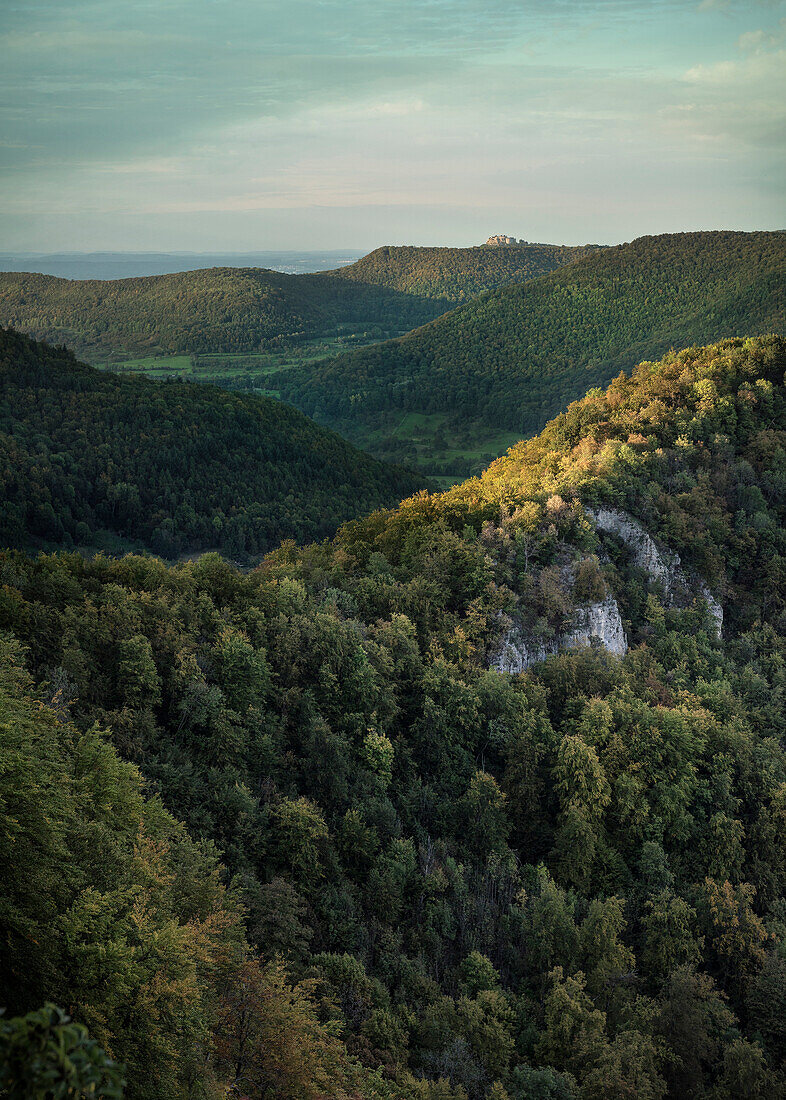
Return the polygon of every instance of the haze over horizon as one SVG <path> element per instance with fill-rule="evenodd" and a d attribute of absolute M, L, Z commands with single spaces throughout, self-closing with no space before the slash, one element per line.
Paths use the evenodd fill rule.
<path fill-rule="evenodd" d="M 330 249 L 370 250 L 385 243 L 476 245 L 496 231 L 552 243 L 618 243 L 644 234 L 704 229 L 777 229 L 786 224 L 786 2 L 782 0 L 565 0 L 561 2 L 481 0 L 302 0 L 99 3 L 94 0 L 35 1 L 8 6 L 0 43 L 5 61 L 0 81 L 3 109 L 0 226 L 4 250 L 235 251 Z"/>

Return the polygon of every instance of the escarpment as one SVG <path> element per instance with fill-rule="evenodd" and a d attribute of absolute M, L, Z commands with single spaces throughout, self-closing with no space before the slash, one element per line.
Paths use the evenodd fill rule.
<path fill-rule="evenodd" d="M 632 564 L 643 571 L 652 585 L 660 586 L 667 606 L 687 605 L 697 596 L 704 600 L 713 619 L 716 635 L 720 638 L 723 625 L 723 609 L 702 578 L 688 575 L 683 569 L 678 554 L 659 546 L 653 538 L 639 522 L 624 512 L 607 508 L 600 508 L 589 513 L 599 533 L 612 535 L 621 541 L 629 551 Z"/>
<path fill-rule="evenodd" d="M 560 627 L 547 635 L 527 625 L 523 616 L 515 612 L 504 620 L 506 625 L 490 647 L 489 667 L 501 672 L 517 674 L 557 653 L 595 645 L 616 656 L 623 656 L 629 648 L 618 603 L 603 581 L 604 595 L 595 599 L 577 602 L 574 590 L 576 573 L 587 558 L 582 558 L 562 571 L 564 587 L 570 596 L 572 608 Z M 606 536 L 611 536 L 623 544 L 629 556 L 630 564 L 645 573 L 649 585 L 658 590 L 667 606 L 689 606 L 697 597 L 705 602 L 712 621 L 715 635 L 720 639 L 723 625 L 723 609 L 701 577 L 688 575 L 682 567 L 679 555 L 661 546 L 641 523 L 623 511 L 603 507 L 586 512 L 601 537 L 601 559 L 609 560 L 602 546 Z"/>
<path fill-rule="evenodd" d="M 548 640 L 539 640 L 521 624 L 514 620 L 491 658 L 490 667 L 501 672 L 516 674 L 549 657 L 563 651 L 585 647 L 595 644 L 618 656 L 624 655 L 628 649 L 619 608 L 614 597 L 610 593 L 602 600 L 575 608 L 567 628 Z"/>

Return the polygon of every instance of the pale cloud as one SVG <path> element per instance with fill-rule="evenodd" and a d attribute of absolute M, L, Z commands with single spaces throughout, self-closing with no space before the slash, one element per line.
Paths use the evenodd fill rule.
<path fill-rule="evenodd" d="M 780 49 L 765 53 L 758 52 L 745 58 L 727 60 L 708 65 L 698 65 L 688 70 L 683 78 L 689 83 L 725 86 L 731 83 L 738 85 L 759 86 L 766 92 L 771 92 L 774 99 L 786 79 L 786 50 Z"/>
<path fill-rule="evenodd" d="M 727 224 L 738 210 L 782 225 L 783 183 L 774 182 L 783 163 L 783 3 L 696 4 L 696 0 L 162 0 L 120 4 L 109 0 L 29 0 L 10 11 L 0 43 L 6 63 L 0 74 L 0 201 L 9 247 L 41 247 L 54 232 L 53 246 L 161 247 L 184 248 L 248 245 L 243 220 L 267 235 L 253 247 L 296 242 L 323 244 L 328 234 L 377 229 L 370 245 L 419 226 L 454 227 L 454 239 L 491 217 L 490 232 L 517 209 L 540 226 L 516 235 L 599 238 L 601 217 L 609 239 L 625 235 L 638 209 L 640 232 L 697 225 L 712 214 Z M 330 211 L 323 238 L 312 240 L 319 211 Z M 360 236 L 344 237 L 330 245 L 359 245 Z"/>
<path fill-rule="evenodd" d="M 735 10 L 746 12 L 752 9 L 773 9 L 781 6 L 780 0 L 700 0 L 698 10 L 702 12 L 710 12 L 714 11 L 729 12 Z"/>
<path fill-rule="evenodd" d="M 786 19 L 782 19 L 776 28 L 767 31 L 760 29 L 744 32 L 739 38 L 737 43 L 738 49 L 744 52 L 754 51 L 759 52 L 763 51 L 786 42 Z"/>
<path fill-rule="evenodd" d="M 91 166 L 92 170 L 102 173 L 119 175 L 144 176 L 182 175 L 188 168 L 188 158 L 171 158 L 154 158 L 129 161 L 114 164 L 110 163 L 95 166 Z"/>
<path fill-rule="evenodd" d="M 766 35 L 764 31 L 760 29 L 759 30 L 744 32 L 739 38 L 737 44 L 739 49 L 743 51 L 757 50 L 770 40 L 771 36 Z"/>
<path fill-rule="evenodd" d="M 55 53 L 62 56 L 66 54 L 73 58 L 74 53 L 88 54 L 93 57 L 98 53 L 127 51 L 153 45 L 157 47 L 166 42 L 173 46 L 182 41 L 182 37 L 174 35 L 154 35 L 138 29 L 126 29 L 98 31 L 87 28 L 62 28 L 58 30 L 43 31 L 35 29 L 0 32 L 0 48 L 7 57 L 11 53 L 20 55 L 27 61 L 40 58 L 42 54 Z"/>

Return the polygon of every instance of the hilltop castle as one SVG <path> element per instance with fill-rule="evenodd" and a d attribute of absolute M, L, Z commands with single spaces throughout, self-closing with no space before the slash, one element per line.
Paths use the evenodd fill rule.
<path fill-rule="evenodd" d="M 522 245 L 529 243 L 525 240 L 517 240 L 516 238 L 502 234 L 490 236 L 486 242 L 486 246 L 499 246 Z"/>

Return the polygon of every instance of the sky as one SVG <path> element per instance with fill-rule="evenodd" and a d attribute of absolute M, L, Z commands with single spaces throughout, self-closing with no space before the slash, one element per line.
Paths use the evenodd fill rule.
<path fill-rule="evenodd" d="M 649 233 L 718 228 L 775 229 L 786 225 L 786 0 L 23 0 L 0 0 L 0 247 L 6 250 L 155 250 L 370 249 L 384 243 L 475 245 L 494 232 L 553 243 L 620 242 Z"/>

